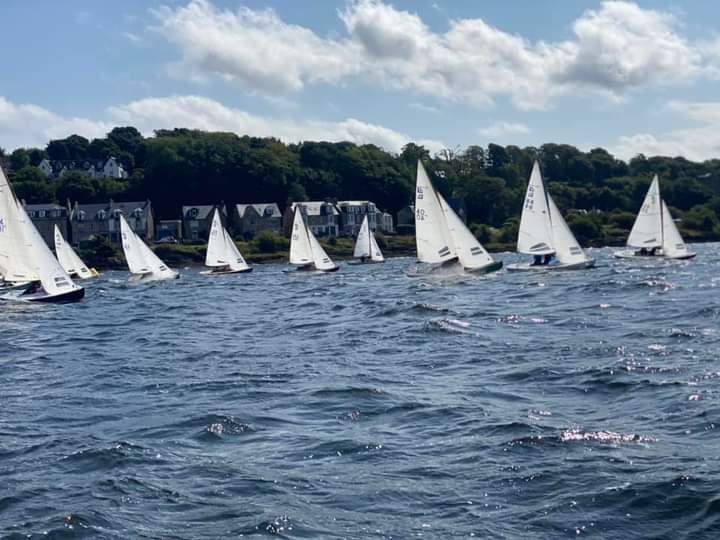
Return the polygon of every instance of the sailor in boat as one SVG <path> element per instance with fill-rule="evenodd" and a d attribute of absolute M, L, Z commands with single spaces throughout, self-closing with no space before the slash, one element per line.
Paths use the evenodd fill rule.
<path fill-rule="evenodd" d="M 554 256 L 553 254 L 545 254 L 543 260 L 542 265 L 548 265 L 553 260 Z"/>
<path fill-rule="evenodd" d="M 530 265 L 533 266 L 538 266 L 542 265 L 542 256 L 540 255 L 534 255 L 534 259 L 532 264 Z"/>

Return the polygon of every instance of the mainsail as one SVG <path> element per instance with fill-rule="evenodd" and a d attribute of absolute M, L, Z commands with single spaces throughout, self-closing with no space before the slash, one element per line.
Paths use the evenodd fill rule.
<path fill-rule="evenodd" d="M 627 246 L 635 248 L 645 248 L 649 249 L 663 246 L 663 212 L 661 206 L 661 201 L 658 176 L 655 175 L 644 199 L 643 203 L 634 223 L 627 241 Z"/>
<path fill-rule="evenodd" d="M 422 163 L 418 160 L 416 182 L 415 213 L 415 229 L 418 261 L 434 264 L 447 262 L 457 258 L 453 242 L 450 237 L 448 225 L 437 193 L 431 183 Z"/>
<path fill-rule="evenodd" d="M 538 162 L 536 161 L 533 167 L 525 198 L 518 234 L 517 251 L 521 253 L 532 255 L 540 255 L 551 254 L 555 252 L 555 247 L 553 243 L 553 230 L 548 199 L 543 182 Z"/>

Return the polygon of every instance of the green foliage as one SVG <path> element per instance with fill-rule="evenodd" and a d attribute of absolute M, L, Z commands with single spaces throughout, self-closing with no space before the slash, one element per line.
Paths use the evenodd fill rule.
<path fill-rule="evenodd" d="M 114 127 L 105 137 L 90 141 L 77 135 L 50 141 L 45 149 L 17 149 L 9 156 L 14 186 L 28 202 L 77 201 L 81 203 L 113 200 L 152 200 L 157 219 L 176 219 L 183 204 L 277 202 L 282 208 L 290 201 L 359 199 L 373 201 L 379 208 L 394 214 L 413 202 L 417 160 L 423 161 L 437 189 L 447 198 L 461 198 L 467 211 L 468 222 L 482 242 L 498 245 L 514 244 L 527 181 L 534 160 L 539 160 L 550 193 L 568 218 L 571 226 L 583 242 L 623 242 L 654 174 L 660 175 L 663 196 L 677 218 L 684 218 L 680 227 L 694 238 L 718 238 L 718 213 L 720 209 L 720 159 L 696 163 L 680 157 L 637 156 L 625 164 L 600 147 L 585 152 L 571 145 L 548 143 L 538 148 L 496 144 L 443 150 L 434 155 L 422 145 L 408 142 L 397 156 L 373 145 L 306 141 L 298 144 L 285 144 L 278 140 L 188 129 L 157 130 L 154 137 L 146 138 L 134 126 Z M 58 181 L 46 178 L 34 167 L 43 159 L 103 160 L 115 156 L 131 174 L 127 180 L 87 178 L 71 172 Z M 264 239 L 262 245 L 252 242 L 253 248 L 267 255 L 283 247 Z M 398 226 L 398 233 L 411 234 L 413 226 Z"/>
<path fill-rule="evenodd" d="M 262 231 L 257 234 L 253 240 L 255 250 L 261 253 L 272 253 L 289 249 L 289 242 L 285 237 L 274 233 L 270 231 Z"/>

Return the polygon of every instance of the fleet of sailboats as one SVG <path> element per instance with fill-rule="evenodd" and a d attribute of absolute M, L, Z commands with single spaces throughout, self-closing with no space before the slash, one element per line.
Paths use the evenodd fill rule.
<path fill-rule="evenodd" d="M 539 271 L 582 269 L 593 267 L 595 263 L 594 259 L 588 256 L 580 246 L 567 224 L 551 196 L 545 189 L 539 165 L 537 160 L 533 166 L 526 193 L 518 233 L 517 252 L 534 256 L 533 262 L 508 265 L 508 271 Z"/>
<path fill-rule="evenodd" d="M 300 203 L 295 205 L 290 245 L 289 260 L 290 264 L 296 266 L 297 270 L 306 271 L 310 271 L 333 272 L 339 269 L 330 258 L 322 247 L 313 233 L 308 226 L 304 217 Z"/>
<path fill-rule="evenodd" d="M 221 275 L 250 272 L 252 269 L 245 261 L 231 236 L 222 224 L 219 210 L 216 208 L 214 212 L 208 243 L 206 254 L 205 266 L 210 267 L 211 270 L 203 273 L 207 275 Z"/>
<path fill-rule="evenodd" d="M 386 261 L 378 245 L 372 230 L 370 229 L 368 216 L 366 213 L 357 236 L 353 255 L 359 262 L 366 263 L 378 263 Z"/>
<path fill-rule="evenodd" d="M 619 258 L 648 257 L 662 257 L 670 259 L 689 259 L 695 257 L 696 253 L 689 251 L 680 234 L 673 220 L 666 203 L 661 197 L 658 176 L 655 175 L 647 192 L 640 210 L 633 225 L 627 241 L 628 250 L 617 252 L 613 255 Z"/>
<path fill-rule="evenodd" d="M 430 270 L 451 265 L 460 265 L 465 272 L 488 273 L 499 270 L 502 266 L 502 262 L 493 259 L 442 196 L 433 186 L 422 163 L 418 161 L 417 168 L 415 206 L 415 219 L 417 254 L 418 262 L 430 265 Z"/>
<path fill-rule="evenodd" d="M 169 268 L 142 240 L 131 228 L 121 213 L 119 217 L 123 251 L 126 259 L 131 276 L 131 281 L 150 281 L 174 279 L 179 277 L 179 273 Z"/>
<path fill-rule="evenodd" d="M 89 269 L 70 245 L 65 240 L 59 228 L 54 224 L 54 238 L 55 250 L 58 260 L 63 268 L 70 277 L 76 279 L 88 279 L 100 275 L 95 269 Z"/>
<path fill-rule="evenodd" d="M 14 193 L 0 167 L 0 299 L 47 302 L 73 302 L 83 298 L 85 290 L 72 279 L 88 279 L 99 274 L 84 263 L 56 226 L 54 230 L 55 256 L 50 250 Z M 503 263 L 492 258 L 442 195 L 433 185 L 422 163 L 418 161 L 416 178 L 415 213 L 417 260 L 432 270 L 452 266 L 471 273 L 489 273 L 499 270 Z M 591 268 L 596 263 L 580 246 L 544 184 L 537 160 L 533 165 L 524 201 L 517 239 L 517 252 L 535 257 L 533 262 L 510 264 L 508 271 L 541 271 Z M 684 242 L 661 194 L 657 174 L 652 181 L 627 240 L 628 249 L 614 254 L 618 258 L 652 257 L 671 259 L 688 259 L 695 256 Z M 166 265 L 131 228 L 121 213 L 119 219 L 123 250 L 133 281 L 152 281 L 178 278 L 180 274 Z M 290 264 L 303 271 L 333 272 L 339 269 L 327 254 L 308 225 L 300 203 L 294 209 L 289 258 Z M 232 237 L 222 223 L 220 212 L 215 209 L 208 241 L 205 264 L 210 270 L 202 273 L 213 275 L 244 273 L 252 270 L 243 257 Z M 357 236 L 353 256 L 361 262 L 385 262 L 366 213 Z"/>

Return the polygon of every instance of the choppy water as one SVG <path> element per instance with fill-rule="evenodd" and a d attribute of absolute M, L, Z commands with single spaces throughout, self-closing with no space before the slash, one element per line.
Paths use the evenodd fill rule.
<path fill-rule="evenodd" d="M 501 273 L 488 278 L 438 281 L 406 277 L 410 258 L 373 266 L 343 266 L 336 275 L 285 275 L 280 265 L 257 266 L 253 274 L 211 279 L 187 269 L 178 282 L 126 287 L 123 273 L 109 273 L 89 284 L 85 302 L 69 306 L 2 305 L 0 323 L 0 538 L 144 538 L 209 539 L 241 536 L 295 538 L 566 538 L 720 538 L 720 444 L 715 427 L 720 420 L 720 259 L 718 245 L 698 245 L 699 258 L 687 263 L 642 263 L 612 260 L 610 250 L 594 250 L 601 266 L 593 271 L 539 276 Z"/>

